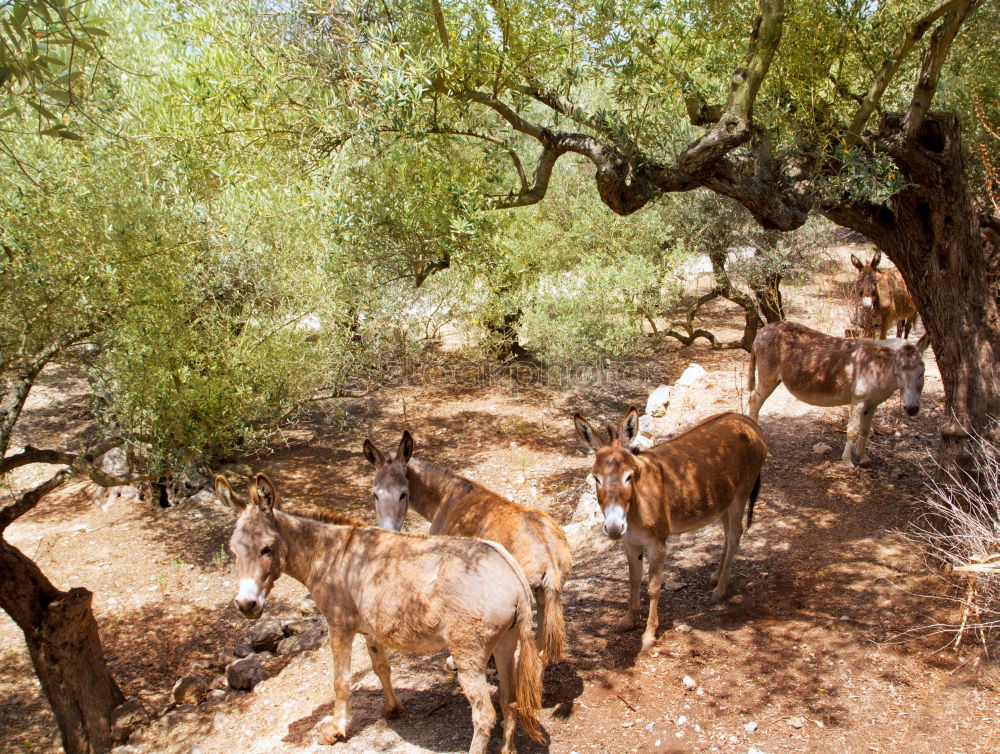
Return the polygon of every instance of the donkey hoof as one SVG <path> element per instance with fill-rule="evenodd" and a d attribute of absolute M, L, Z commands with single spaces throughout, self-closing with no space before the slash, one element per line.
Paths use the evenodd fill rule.
<path fill-rule="evenodd" d="M 321 737 L 323 743 L 332 745 L 338 741 L 346 738 L 346 733 L 345 726 L 335 724 L 332 718 L 327 718 L 321 722 L 319 730 Z"/>
<path fill-rule="evenodd" d="M 393 719 L 399 716 L 399 714 L 404 710 L 404 704 L 397 700 L 395 704 L 387 703 L 384 707 L 384 717 L 387 719 Z"/>
<path fill-rule="evenodd" d="M 868 455 L 858 460 L 859 461 L 857 465 L 862 468 L 870 468 L 872 465 L 872 460 Z"/>
<path fill-rule="evenodd" d="M 619 620 L 614 629 L 617 632 L 621 633 L 629 631 L 633 629 L 635 624 L 634 617 L 631 613 L 628 613 Z"/>
<path fill-rule="evenodd" d="M 654 646 L 656 642 L 656 638 L 654 634 L 648 632 L 643 634 L 641 647 L 640 652 L 645 652 Z"/>
<path fill-rule="evenodd" d="M 716 587 L 713 591 L 710 599 L 711 603 L 716 603 L 720 602 L 724 600 L 727 594 L 728 589 L 724 588 Z"/>
<path fill-rule="evenodd" d="M 847 458 L 843 459 L 842 460 L 845 467 L 845 468 L 850 469 L 854 469 L 855 465 L 851 459 Z"/>

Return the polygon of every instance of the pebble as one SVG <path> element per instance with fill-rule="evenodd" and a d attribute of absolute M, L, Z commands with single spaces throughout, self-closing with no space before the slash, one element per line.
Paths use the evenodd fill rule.
<path fill-rule="evenodd" d="M 695 680 L 689 676 L 684 676 L 682 680 L 683 685 L 689 690 L 693 690 L 696 688 L 697 684 Z"/>
<path fill-rule="evenodd" d="M 753 733 L 756 729 L 758 724 L 753 721 L 747 723 L 743 726 L 746 732 Z"/>
<path fill-rule="evenodd" d="M 805 723 L 805 719 L 799 716 L 788 718 L 787 722 L 792 728 L 801 729 Z"/>
<path fill-rule="evenodd" d="M 819 442 L 813 445 L 813 453 L 818 455 L 822 455 L 831 451 L 832 447 L 825 443 Z"/>

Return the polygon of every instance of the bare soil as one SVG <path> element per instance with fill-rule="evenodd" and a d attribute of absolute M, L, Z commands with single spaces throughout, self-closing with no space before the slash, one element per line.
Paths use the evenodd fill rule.
<path fill-rule="evenodd" d="M 872 467 L 847 470 L 836 462 L 843 447 L 847 408 L 820 409 L 800 404 L 779 387 L 760 415 L 771 450 L 753 525 L 744 538 L 734 569 L 735 593 L 723 604 L 710 605 L 708 580 L 722 545 L 717 525 L 674 539 L 666 568 L 670 579 L 685 586 L 661 598 L 661 634 L 652 652 L 638 656 L 641 629 L 621 635 L 611 630 L 627 603 L 625 555 L 595 528 L 574 537 L 575 567 L 565 593 L 569 657 L 546 671 L 542 718 L 551 741 L 544 747 L 518 736 L 524 752 L 663 752 L 720 751 L 971 752 L 1000 750 L 1000 674 L 974 651 L 942 649 L 948 638 L 918 629 L 957 618 L 946 587 L 902 535 L 915 520 L 943 403 L 940 379 L 929 351 L 923 410 L 914 420 L 904 417 L 896 396 L 876 413 Z M 369 519 L 371 470 L 360 452 L 364 436 L 393 447 L 405 425 L 416 437 L 417 453 L 570 523 L 592 461 L 572 429 L 572 412 L 614 421 L 661 383 L 671 384 L 691 362 L 709 371 L 702 384 L 670 409 L 678 425 L 721 410 L 743 409 L 747 355 L 741 351 L 711 351 L 702 343 L 680 350 L 667 341 L 628 364 L 591 364 L 543 379 L 527 368 L 489 375 L 449 359 L 363 398 L 328 408 L 276 434 L 270 454 L 249 461 L 270 474 L 291 503 L 328 507 Z M 232 522 L 229 512 L 213 502 L 159 510 L 128 499 L 105 503 L 79 482 L 59 490 L 8 530 L 8 540 L 31 556 L 56 585 L 91 588 L 108 660 L 126 695 L 137 696 L 155 713 L 166 710 L 174 681 L 188 673 L 217 677 L 217 665 L 251 630 L 231 604 L 236 589 L 225 545 Z M 235 692 L 163 717 L 141 745 L 147 751 L 203 752 L 465 752 L 472 730 L 467 704 L 441 655 L 393 655 L 394 679 L 407 710 L 395 721 L 381 718 L 381 693 L 361 643 L 355 646 L 350 739 L 331 748 L 317 744 L 316 725 L 332 709 L 330 655 L 323 649 L 300 655 L 252 692 Z M 3 614 L 0 621 L 0 752 L 58 752 L 58 734 L 16 626 Z M 83 387 L 72 373 L 56 368 L 48 372 L 25 417 L 33 442 L 72 443 L 86 419 Z M 786 289 L 788 317 L 837 334 L 848 322 L 841 291 L 851 276 L 847 248 L 837 248 L 815 279 Z M 737 336 L 741 312 L 719 301 L 705 308 L 703 321 L 726 340 Z M 306 590 L 285 576 L 269 599 L 268 613 L 291 618 Z M 6 484 L 22 488 L 45 470 L 29 468 Z M 427 524 L 410 513 L 408 529 L 421 532 Z M 818 455 L 812 447 L 822 441 L 833 449 Z"/>

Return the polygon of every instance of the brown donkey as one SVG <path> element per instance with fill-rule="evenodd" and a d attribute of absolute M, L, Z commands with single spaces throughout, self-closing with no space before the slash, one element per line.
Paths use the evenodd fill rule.
<path fill-rule="evenodd" d="M 350 667 L 352 643 L 356 632 L 364 636 L 372 663 L 386 696 L 385 715 L 395 715 L 402 707 L 392 688 L 385 647 L 425 653 L 447 648 L 456 660 L 459 683 L 471 706 L 474 732 L 469 752 L 484 753 L 496 718 L 486 679 L 486 664 L 492 653 L 499 675 L 501 707 L 504 719 L 504 752 L 514 752 L 515 711 L 529 737 L 543 740 L 535 710 L 540 707 L 542 662 L 534 646 L 530 589 L 520 569 L 507 552 L 493 543 L 385 532 L 334 513 L 295 515 L 280 511 L 280 497 L 266 474 L 258 474 L 250 487 L 251 504 L 237 497 L 223 477 L 215 477 L 216 496 L 234 507 L 239 517 L 229 545 L 235 557 L 240 589 L 235 604 L 247 618 L 259 617 L 274 581 L 284 572 L 305 585 L 328 622 L 333 659 L 335 699 L 333 720 L 321 729 L 328 744 L 346 736 L 349 718 Z"/>
<path fill-rule="evenodd" d="M 751 391 L 748 412 L 755 421 L 763 404 L 781 382 L 796 399 L 815 406 L 849 405 L 847 439 L 842 458 L 846 467 L 853 467 L 852 448 L 856 450 L 862 464 L 869 462 L 866 446 L 875 409 L 899 388 L 906 413 L 914 417 L 919 410 L 924 377 L 923 353 L 930 340 L 926 333 L 916 344 L 906 343 L 893 347 L 876 341 L 839 338 L 816 331 L 797 323 L 785 321 L 768 324 L 757 333 L 751 353 L 748 386 Z"/>
<path fill-rule="evenodd" d="M 722 557 L 713 577 L 713 601 L 721 600 L 729 587 L 732 563 L 744 530 L 742 519 L 746 510 L 748 529 L 760 487 L 761 471 L 768 448 L 757 423 L 738 413 L 722 413 L 704 420 L 675 437 L 636 454 L 629 449 L 638 432 L 639 416 L 634 406 L 625 415 L 617 431 L 609 424 L 607 441 L 578 413 L 574 417 L 577 432 L 597 452 L 593 469 L 599 503 L 605 516 L 604 531 L 611 539 L 622 539 L 629 566 L 630 595 L 628 612 L 618 623 L 616 631 L 632 630 L 640 609 L 641 561 L 644 549 L 648 555 L 649 613 L 642 643 L 643 651 L 653 645 L 658 624 L 657 608 L 668 536 L 693 531 L 720 519 L 725 533 Z"/>
<path fill-rule="evenodd" d="M 569 545 L 560 526 L 544 512 L 514 503 L 480 485 L 432 463 L 412 458 L 414 440 L 406 429 L 395 454 L 387 456 L 367 438 L 363 445 L 364 456 L 377 468 L 372 488 L 380 528 L 397 531 L 401 528 L 409 505 L 431 522 L 430 533 L 492 540 L 503 545 L 521 567 L 535 595 L 537 607 L 538 644 L 546 663 L 559 661 L 563 653 L 565 631 L 561 592 L 572 565 Z"/>
<path fill-rule="evenodd" d="M 880 329 L 879 339 L 885 339 L 891 325 L 896 324 L 896 337 L 908 338 L 909 332 L 916 321 L 917 309 L 901 275 L 897 270 L 879 270 L 878 266 L 881 260 L 881 251 L 876 251 L 870 262 L 866 265 L 855 255 L 850 256 L 852 263 L 860 271 L 855 285 L 859 294 L 858 308 L 854 316 L 855 323 L 861 328 L 863 338 L 874 338 L 876 326 Z"/>

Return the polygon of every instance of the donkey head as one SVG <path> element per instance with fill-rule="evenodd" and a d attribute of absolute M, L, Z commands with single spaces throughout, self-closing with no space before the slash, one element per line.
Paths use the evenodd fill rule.
<path fill-rule="evenodd" d="M 370 463 L 377 468 L 372 488 L 380 528 L 397 531 L 401 529 L 406 516 L 409 500 L 409 482 L 407 476 L 407 464 L 413 453 L 413 440 L 409 431 L 405 429 L 396 453 L 388 457 L 367 438 L 363 443 L 363 453 Z"/>
<path fill-rule="evenodd" d="M 863 313 L 871 314 L 876 312 L 880 309 L 879 293 L 878 289 L 880 277 L 878 266 L 881 260 L 881 251 L 876 251 L 870 262 L 866 265 L 857 257 L 852 254 L 851 259 L 853 265 L 860 271 L 856 283 L 856 287 L 859 297 L 859 305 Z M 865 317 L 860 316 L 858 321 L 864 321 Z"/>
<path fill-rule="evenodd" d="M 617 430 L 609 424 L 605 427 L 609 436 L 607 441 L 579 414 L 574 414 L 574 421 L 577 431 L 584 441 L 595 450 L 596 455 L 592 471 L 595 481 L 598 501 L 604 515 L 604 531 L 612 539 L 616 540 L 623 536 L 627 529 L 628 512 L 635 498 L 635 486 L 638 481 L 639 465 L 630 447 L 638 432 L 639 420 L 637 409 L 633 406 L 626 413 Z"/>
<path fill-rule="evenodd" d="M 929 334 L 925 333 L 915 345 L 908 342 L 901 345 L 895 350 L 893 368 L 902 397 L 904 410 L 910 416 L 915 416 L 919 413 L 921 396 L 924 380 L 924 370 L 923 353 L 929 344 Z"/>
<path fill-rule="evenodd" d="M 246 618 L 256 618 L 261 615 L 267 595 L 282 572 L 282 564 L 285 554 L 285 547 L 276 526 L 274 512 L 279 506 L 280 498 L 270 479 L 264 473 L 258 473 L 250 486 L 250 502 L 236 495 L 224 477 L 216 475 L 215 488 L 217 498 L 233 507 L 238 516 L 237 523 L 229 544 L 235 558 L 239 589 L 234 603 Z"/>

